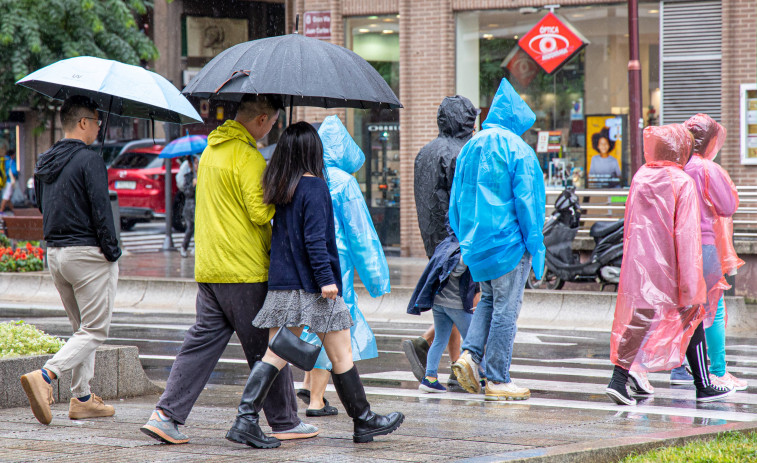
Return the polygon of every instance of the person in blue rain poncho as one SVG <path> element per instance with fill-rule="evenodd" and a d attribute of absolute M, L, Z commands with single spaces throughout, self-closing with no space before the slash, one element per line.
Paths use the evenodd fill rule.
<path fill-rule="evenodd" d="M 351 174 L 359 170 L 365 160 L 365 156 L 336 115 L 325 118 L 318 131 L 323 144 L 327 180 L 333 205 L 337 245 L 340 259 L 343 298 L 350 310 L 354 323 L 351 330 L 353 361 L 378 357 L 378 352 L 374 334 L 357 305 L 357 296 L 354 290 L 353 282 L 356 269 L 362 282 L 373 298 L 390 292 L 389 269 L 383 250 L 358 183 Z M 298 396 L 309 405 L 306 411 L 306 416 L 318 416 L 337 415 L 337 409 L 329 404 L 323 397 L 328 381 L 331 363 L 323 349 L 313 371 L 307 374 L 302 388 L 298 392 Z M 303 331 L 302 338 L 310 342 L 317 343 L 317 335 Z"/>
<path fill-rule="evenodd" d="M 542 171 L 534 150 L 520 138 L 534 123 L 535 115 L 506 79 L 503 79 L 493 101 L 488 115 L 482 126 L 483 130 L 474 136 L 463 148 L 458 158 L 450 199 L 449 218 L 451 227 L 459 240 L 463 259 L 476 282 L 480 282 L 482 295 L 463 343 L 461 356 L 452 367 L 462 387 L 473 393 L 480 392 L 478 365 L 486 358 L 485 400 L 529 399 L 530 390 L 516 386 L 509 374 L 517 318 L 520 311 L 525 282 L 532 266 L 536 277 L 542 278 L 545 255 L 542 230 L 545 216 L 545 190 Z"/>

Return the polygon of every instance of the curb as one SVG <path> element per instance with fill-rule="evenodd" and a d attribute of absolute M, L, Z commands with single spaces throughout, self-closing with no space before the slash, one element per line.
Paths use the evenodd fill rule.
<path fill-rule="evenodd" d="M 556 329 L 610 331 L 614 315 L 616 292 L 530 290 L 526 289 L 524 293 L 522 306 L 518 322 L 520 327 L 547 327 Z M 197 284 L 194 280 L 187 279 L 120 277 L 114 307 L 117 312 L 194 314 Z M 48 272 L 35 272 L 26 274 L 3 274 L 0 280 L 0 306 L 5 317 L 60 316 L 61 301 Z M 368 321 L 378 321 L 408 323 L 429 322 L 432 318 L 406 314 L 406 308 L 414 289 L 410 287 L 394 287 L 391 293 L 373 299 L 362 285 L 354 288 L 360 302 L 360 308 Z M 729 297 L 725 298 L 728 306 L 728 333 L 753 332 L 757 330 L 757 307 L 746 305 L 743 297 Z"/>
<path fill-rule="evenodd" d="M 545 448 L 539 448 L 520 451 L 510 452 L 505 456 L 494 455 L 461 460 L 467 463 L 494 463 L 498 462 L 519 463 L 614 463 L 632 454 L 638 454 L 665 447 L 685 445 L 690 442 L 713 439 L 722 433 L 730 431 L 744 433 L 757 431 L 757 426 L 753 423 L 729 423 L 723 425 L 707 427 L 703 433 L 701 429 L 690 429 L 657 433 L 652 434 L 614 439 L 611 444 L 604 440 L 598 440 Z"/>
<path fill-rule="evenodd" d="M 161 393 L 163 389 L 148 379 L 142 368 L 137 347 L 108 345 L 99 347 L 96 352 L 95 370 L 91 385 L 93 392 L 105 399 L 126 398 Z M 15 357 L 0 360 L 0 409 L 5 408 L 28 406 L 28 400 L 20 384 L 20 375 L 42 368 L 47 360 L 53 357 L 52 353 L 47 355 Z M 71 397 L 70 389 L 72 378 L 71 371 L 63 373 L 53 385 L 53 395 L 56 403 L 67 403 Z"/>

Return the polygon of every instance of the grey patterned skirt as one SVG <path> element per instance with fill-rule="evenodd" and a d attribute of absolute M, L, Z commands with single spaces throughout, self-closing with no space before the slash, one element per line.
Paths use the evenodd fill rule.
<path fill-rule="evenodd" d="M 353 322 L 350 312 L 343 299 L 338 295 L 335 301 L 322 298 L 320 294 L 310 293 L 300 290 L 269 290 L 263 306 L 252 323 L 257 328 L 292 327 L 307 325 L 312 332 L 323 333 L 334 331 L 339 331 L 350 328 Z"/>

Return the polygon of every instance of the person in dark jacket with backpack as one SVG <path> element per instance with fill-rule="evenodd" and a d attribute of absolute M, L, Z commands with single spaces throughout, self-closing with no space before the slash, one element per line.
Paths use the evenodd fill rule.
<path fill-rule="evenodd" d="M 475 132 L 475 121 L 480 111 L 464 95 L 444 98 L 438 110 L 437 119 L 440 134 L 420 150 L 415 160 L 414 173 L 414 190 L 419 227 L 427 256 L 430 259 L 438 245 L 449 235 L 447 229 L 450 194 L 455 172 L 456 159 L 462 148 Z M 421 337 L 403 341 L 402 345 L 410 363 L 412 371 L 420 382 L 425 375 L 427 354 L 435 335 L 433 324 Z M 459 357 L 461 343 L 460 334 L 457 328 L 453 328 L 448 345 L 450 357 L 453 362 Z M 448 384 L 453 391 L 461 391 L 453 374 Z"/>
<path fill-rule="evenodd" d="M 67 99 L 61 107 L 60 116 L 65 136 L 39 157 L 35 172 L 35 187 L 38 207 L 43 215 L 43 230 L 48 250 L 48 262 L 53 281 L 58 291 L 74 332 L 62 349 L 46 362 L 43 368 L 23 375 L 21 381 L 35 417 L 43 424 L 51 423 L 52 381 L 66 371 L 72 371 L 71 394 L 69 417 L 75 419 L 112 416 L 115 412 L 112 406 L 104 404 L 101 398 L 91 393 L 89 383 L 94 373 L 95 351 L 107 338 L 111 319 L 118 275 L 117 259 L 121 256 L 108 191 L 107 171 L 102 158 L 87 146 L 97 139 L 100 123 L 96 103 L 87 97 L 74 96 Z"/>

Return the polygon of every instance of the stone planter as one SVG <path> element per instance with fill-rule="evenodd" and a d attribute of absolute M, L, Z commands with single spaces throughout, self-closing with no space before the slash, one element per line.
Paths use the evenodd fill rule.
<path fill-rule="evenodd" d="M 90 384 L 93 393 L 106 399 L 124 398 L 161 393 L 163 389 L 148 379 L 143 370 L 139 360 L 137 347 L 107 345 L 99 347 L 96 353 L 95 374 Z M 41 368 L 52 355 L 42 355 L 0 359 L 0 408 L 27 406 L 28 400 L 21 386 L 20 376 L 28 372 Z M 66 372 L 57 381 L 53 381 L 53 394 L 56 403 L 68 403 L 70 398 L 71 372 Z"/>

